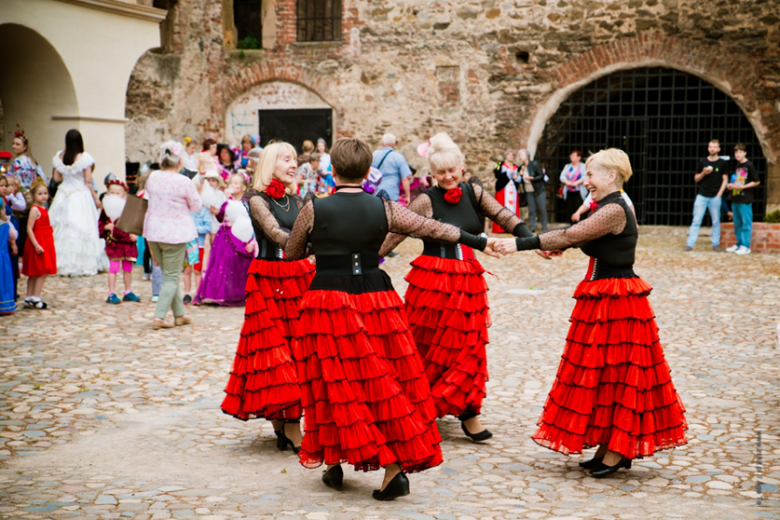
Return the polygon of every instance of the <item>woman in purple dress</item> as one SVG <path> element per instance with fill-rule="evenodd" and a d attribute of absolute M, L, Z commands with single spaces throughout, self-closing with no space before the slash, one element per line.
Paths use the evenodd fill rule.
<path fill-rule="evenodd" d="M 232 211 L 227 208 L 231 204 L 239 204 L 243 206 L 237 211 L 239 220 L 249 220 L 248 202 L 243 200 L 248 188 L 246 178 L 241 174 L 235 174 L 230 177 L 229 189 L 232 193 L 231 199 L 223 204 L 216 217 L 222 224 L 215 236 L 208 260 L 208 269 L 205 271 L 195 299 L 195 304 L 210 303 L 227 306 L 243 306 L 246 302 L 245 289 L 249 271 L 256 249 L 256 243 L 253 239 L 241 240 L 232 228 L 236 223 L 236 218 L 231 216 Z"/>

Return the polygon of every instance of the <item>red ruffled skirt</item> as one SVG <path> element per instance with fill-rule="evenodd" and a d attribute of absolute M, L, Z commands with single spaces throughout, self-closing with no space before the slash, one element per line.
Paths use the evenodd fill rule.
<path fill-rule="evenodd" d="M 245 317 L 237 350 L 226 389 L 227 395 L 222 404 L 222 411 L 243 420 L 262 417 L 267 419 L 292 420 L 301 418 L 301 397 L 295 360 L 290 344 L 284 335 L 289 329 L 291 323 L 298 319 L 300 313 L 293 302 L 299 302 L 311 279 L 300 262 L 281 262 L 254 260 L 247 279 Z M 273 295 L 283 293 L 288 298 L 279 298 L 282 303 L 278 305 Z M 283 310 L 291 310 L 287 316 Z"/>
<path fill-rule="evenodd" d="M 482 402 L 486 394 L 486 384 L 488 373 L 486 356 L 487 330 L 491 323 L 487 295 L 488 287 L 483 275 L 485 270 L 468 249 L 464 248 L 464 257 L 472 260 L 448 259 L 422 255 L 412 262 L 412 268 L 405 279 L 409 283 L 405 296 L 407 315 L 417 347 L 423 362 L 439 417 L 450 415 L 458 416 L 465 413 L 480 413 Z"/>
<path fill-rule="evenodd" d="M 288 342 L 297 335 L 297 326 L 300 316 L 300 305 L 303 295 L 309 288 L 315 272 L 315 266 L 307 259 L 292 261 L 271 261 L 259 259 L 255 259 L 250 266 L 249 278 L 254 280 L 248 283 L 247 288 L 256 287 L 267 301 L 274 303 L 269 305 L 273 319 L 281 329 L 283 335 Z"/>
<path fill-rule="evenodd" d="M 299 370 L 303 406 L 305 413 L 305 434 L 300 455 L 301 464 L 310 468 L 325 464 L 349 463 L 361 471 L 375 470 L 397 462 L 407 474 L 438 466 L 442 462 L 441 441 L 435 422 L 435 409 L 430 398 L 429 387 L 404 314 L 403 304 L 395 290 L 354 294 L 332 290 L 311 290 L 305 294 L 301 308 L 301 320 L 307 324 L 298 339 L 304 358 Z"/>
<path fill-rule="evenodd" d="M 532 437 L 538 444 L 568 455 L 601 444 L 629 459 L 651 456 L 656 451 L 686 444 L 687 423 L 684 416 L 685 409 L 671 379 L 670 370 L 664 356 L 653 311 L 647 299 L 652 288 L 640 278 L 612 278 L 579 283 L 574 296 L 576 302 L 565 347 L 555 380 L 538 423 L 539 428 Z"/>

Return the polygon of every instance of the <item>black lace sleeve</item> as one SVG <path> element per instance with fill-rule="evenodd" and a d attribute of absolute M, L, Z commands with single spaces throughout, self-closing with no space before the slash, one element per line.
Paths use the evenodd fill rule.
<path fill-rule="evenodd" d="M 313 202 L 309 200 L 301 209 L 291 231 L 285 247 L 284 247 L 286 259 L 297 260 L 306 257 L 310 252 L 307 246 L 310 234 L 313 228 L 314 218 Z"/>
<path fill-rule="evenodd" d="M 470 234 L 455 226 L 430 219 L 416 213 L 395 202 L 384 199 L 385 207 L 390 232 L 420 238 L 427 238 L 444 242 L 455 243 L 460 243 L 481 251 L 485 249 L 487 242 L 486 238 Z"/>
<path fill-rule="evenodd" d="M 484 190 L 481 185 L 472 184 L 480 213 L 488 218 L 500 226 L 505 230 L 510 230 L 514 236 L 521 237 L 529 237 L 533 236 L 532 232 L 519 217 L 502 205 L 491 195 Z"/>
<path fill-rule="evenodd" d="M 412 211 L 427 218 L 431 218 L 433 213 L 430 197 L 426 194 L 422 193 L 407 207 Z M 396 248 L 408 236 L 403 234 L 394 233 L 390 232 L 386 237 L 380 250 L 379 257 L 384 257 Z"/>
<path fill-rule="evenodd" d="M 252 219 L 259 224 L 268 239 L 280 247 L 284 248 L 289 235 L 289 231 L 281 227 L 271 211 L 268 203 L 262 196 L 256 195 L 250 198 L 250 211 Z"/>
<path fill-rule="evenodd" d="M 593 212 L 589 217 L 566 229 L 550 231 L 528 238 L 516 238 L 517 251 L 541 249 L 547 251 L 561 250 L 575 246 L 579 244 L 597 239 L 608 234 L 618 234 L 623 231 L 627 222 L 625 211 L 619 204 L 609 203 Z"/>

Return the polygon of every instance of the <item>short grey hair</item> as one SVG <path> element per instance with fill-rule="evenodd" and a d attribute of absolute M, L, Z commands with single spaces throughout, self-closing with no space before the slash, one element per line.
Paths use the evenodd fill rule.
<path fill-rule="evenodd" d="M 182 144 L 176 141 L 171 140 L 164 143 L 161 147 L 162 148 L 159 160 L 160 166 L 163 169 L 170 169 L 178 167 L 180 157 L 184 147 Z"/>
<path fill-rule="evenodd" d="M 532 158 L 530 152 L 526 149 L 519 149 L 517 153 L 517 155 L 524 154 L 529 160 L 529 162 Z"/>
<path fill-rule="evenodd" d="M 320 161 L 321 159 L 321 154 L 317 152 L 314 152 L 310 154 L 309 158 L 309 162 L 313 162 Z"/>
<path fill-rule="evenodd" d="M 396 136 L 390 133 L 387 133 L 382 136 L 381 143 L 383 145 L 395 145 L 396 143 Z"/>

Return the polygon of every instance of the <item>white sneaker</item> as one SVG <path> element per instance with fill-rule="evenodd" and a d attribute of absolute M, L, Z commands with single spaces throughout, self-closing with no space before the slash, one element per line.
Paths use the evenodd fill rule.
<path fill-rule="evenodd" d="M 734 245 L 726 249 L 726 252 L 730 253 L 734 253 L 742 246 Z"/>
<path fill-rule="evenodd" d="M 144 273 L 142 279 L 145 280 L 150 280 L 151 278 L 151 273 Z"/>
<path fill-rule="evenodd" d="M 751 253 L 751 250 L 748 248 L 744 246 L 740 246 L 740 248 L 734 252 L 737 254 L 740 255 L 746 255 Z"/>

